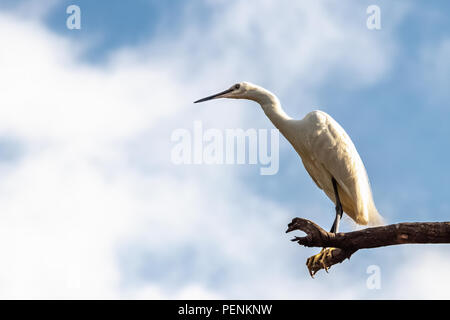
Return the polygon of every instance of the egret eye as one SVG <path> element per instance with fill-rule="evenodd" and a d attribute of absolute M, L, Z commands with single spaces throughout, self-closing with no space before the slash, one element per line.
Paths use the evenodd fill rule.
<path fill-rule="evenodd" d="M 235 89 L 239 89 L 240 88 L 240 84 L 236 84 L 235 87 Z"/>

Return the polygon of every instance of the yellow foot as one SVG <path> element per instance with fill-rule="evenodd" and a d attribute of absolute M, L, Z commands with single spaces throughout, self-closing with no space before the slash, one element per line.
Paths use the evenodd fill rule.
<path fill-rule="evenodd" d="M 323 269 L 327 272 L 330 267 L 327 263 L 327 259 L 331 257 L 332 257 L 332 251 L 336 250 L 334 248 L 323 248 L 319 253 L 307 259 L 306 265 L 307 265 L 310 274 L 314 279 L 314 275 L 321 269 Z"/>

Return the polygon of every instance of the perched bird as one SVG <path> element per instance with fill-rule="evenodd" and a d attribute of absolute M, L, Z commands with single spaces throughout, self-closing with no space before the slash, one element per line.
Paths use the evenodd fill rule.
<path fill-rule="evenodd" d="M 197 103 L 219 98 L 245 99 L 252 100 L 260 104 L 265 114 L 294 148 L 301 158 L 305 168 L 315 183 L 335 204 L 336 216 L 330 232 L 337 233 L 339 228 L 339 222 L 344 212 L 358 224 L 363 225 L 380 225 L 384 221 L 375 206 L 368 177 L 363 163 L 351 139 L 345 131 L 331 116 L 324 112 L 315 110 L 309 113 L 301 120 L 292 119 L 284 112 L 277 97 L 267 90 L 259 86 L 246 82 L 241 82 L 224 91 L 194 102 Z M 332 247 L 327 249 L 310 259 L 308 263 L 313 264 L 324 259 L 326 255 L 331 254 Z"/>

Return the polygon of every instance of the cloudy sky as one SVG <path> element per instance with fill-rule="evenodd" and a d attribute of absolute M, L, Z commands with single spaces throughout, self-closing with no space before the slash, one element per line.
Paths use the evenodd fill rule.
<path fill-rule="evenodd" d="M 180 128 L 192 131 L 195 121 L 201 121 L 205 128 L 273 129 L 259 106 L 249 101 L 224 101 L 195 105 L 191 101 L 225 89 L 237 81 L 249 81 L 263 86 L 277 94 L 289 116 L 300 118 L 313 109 L 322 109 L 334 117 L 350 134 L 368 170 L 377 207 L 388 222 L 449 220 L 450 208 L 450 107 L 450 21 L 447 15 L 450 5 L 447 1 L 232 1 L 118 1 L 23 1 L 4 0 L 0 1 L 0 147 L 0 298 L 193 298 L 340 299 L 427 298 L 449 298 L 450 247 L 443 245 L 409 245 L 360 251 L 349 260 L 311 278 L 305 266 L 306 259 L 320 249 L 298 247 L 284 232 L 289 221 L 296 216 L 311 219 L 329 230 L 334 218 L 334 206 L 308 176 L 292 147 L 280 137 L 280 168 L 276 175 L 260 175 L 259 165 L 176 165 L 171 161 L 172 133 Z M 68 30 L 66 8 L 73 3 L 81 8 L 81 30 Z M 374 4 L 381 8 L 381 30 L 368 30 L 366 7 Z M 370 289 L 367 285 L 369 266 L 380 268 L 381 289 Z M 341 230 L 354 230 L 352 222 L 345 218 Z"/>

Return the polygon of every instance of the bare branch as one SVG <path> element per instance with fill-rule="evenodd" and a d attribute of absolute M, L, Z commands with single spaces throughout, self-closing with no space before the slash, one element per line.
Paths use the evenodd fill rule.
<path fill-rule="evenodd" d="M 312 276 L 320 269 L 326 270 L 336 263 L 339 263 L 348 258 L 359 249 L 365 249 L 386 246 L 404 244 L 445 243 L 450 243 L 450 222 L 427 222 L 401 223 L 377 227 L 368 228 L 361 230 L 345 233 L 340 233 L 334 234 L 326 231 L 316 224 L 308 220 L 300 218 L 294 218 L 288 226 L 287 232 L 291 232 L 295 230 L 301 230 L 307 234 L 303 237 L 296 237 L 292 240 L 303 246 L 311 247 L 336 248 L 332 250 L 326 250 L 318 255 L 309 258 L 307 262 L 308 268 Z"/>

